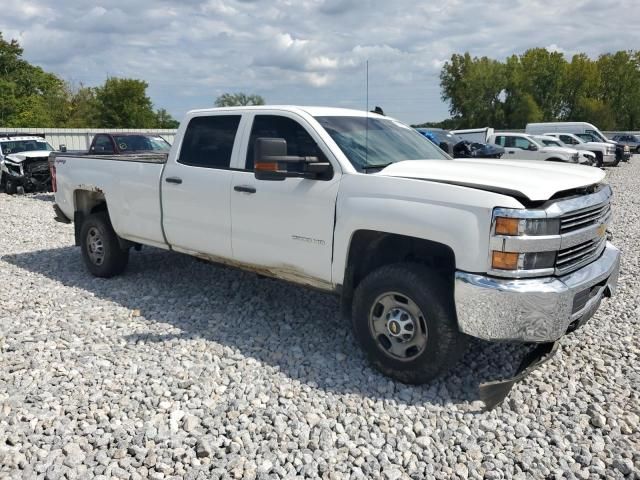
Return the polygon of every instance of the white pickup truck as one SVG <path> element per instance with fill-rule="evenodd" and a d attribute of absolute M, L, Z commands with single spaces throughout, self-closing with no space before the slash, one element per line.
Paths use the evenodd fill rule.
<path fill-rule="evenodd" d="M 492 341 L 534 342 L 542 345 L 532 366 L 547 358 L 557 340 L 593 316 L 603 296 L 610 296 L 616 289 L 620 253 L 608 240 L 611 188 L 603 182 L 604 172 L 596 168 L 541 162 L 493 160 L 453 160 L 413 129 L 388 117 L 352 110 L 314 107 L 274 107 L 201 109 L 187 113 L 168 156 L 154 154 L 122 156 L 52 154 L 50 161 L 54 182 L 57 220 L 75 223 L 75 238 L 88 269 L 96 276 L 110 277 L 124 272 L 131 247 L 146 245 L 172 250 L 338 294 L 355 336 L 374 365 L 388 375 L 405 383 L 425 383 L 453 365 L 464 351 L 468 335 Z M 485 390 L 487 404 L 495 405 L 522 374 Z"/>

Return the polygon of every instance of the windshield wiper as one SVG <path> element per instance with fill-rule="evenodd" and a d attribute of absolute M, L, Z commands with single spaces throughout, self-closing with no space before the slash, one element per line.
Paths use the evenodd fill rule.
<path fill-rule="evenodd" d="M 389 162 L 385 164 L 379 164 L 367 165 L 362 167 L 365 172 L 366 173 L 367 173 L 371 170 L 380 170 L 385 168 L 395 162 Z"/>

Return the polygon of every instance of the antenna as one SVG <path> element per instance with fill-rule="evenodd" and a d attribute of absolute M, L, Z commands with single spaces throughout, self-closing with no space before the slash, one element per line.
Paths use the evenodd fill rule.
<path fill-rule="evenodd" d="M 366 131 L 365 136 L 365 163 L 368 164 L 368 127 L 369 121 L 368 117 L 369 109 L 368 105 L 369 97 L 369 63 L 367 58 L 366 63 L 366 108 L 365 127 Z"/>

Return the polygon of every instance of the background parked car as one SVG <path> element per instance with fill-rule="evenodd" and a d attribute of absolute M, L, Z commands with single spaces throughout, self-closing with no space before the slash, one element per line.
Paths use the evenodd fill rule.
<path fill-rule="evenodd" d="M 451 132 L 442 129 L 434 128 L 417 128 L 418 132 L 425 136 L 447 153 L 455 158 L 501 158 L 504 153 L 504 148 L 499 146 L 485 143 L 469 141 Z"/>
<path fill-rule="evenodd" d="M 106 133 L 96 134 L 89 149 L 90 154 L 118 155 L 122 154 L 146 152 L 169 152 L 171 146 L 163 137 L 153 134 L 128 132 L 126 133 L 119 132 L 117 133 Z"/>
<path fill-rule="evenodd" d="M 627 133 L 625 134 L 619 134 L 612 137 L 612 139 L 620 144 L 625 145 L 629 147 L 630 151 L 640 154 L 640 136 L 632 134 Z"/>
<path fill-rule="evenodd" d="M 568 148 L 553 146 L 547 146 L 536 140 L 533 136 L 521 133 L 503 132 L 498 132 L 488 138 L 488 142 L 497 145 L 503 146 L 506 152 L 506 156 L 514 159 L 551 161 L 573 163 L 579 163 L 580 156 L 577 150 Z"/>
<path fill-rule="evenodd" d="M 567 145 L 557 138 L 552 136 L 538 135 L 534 135 L 533 138 L 546 147 L 557 147 L 566 149 L 575 150 L 579 154 L 579 158 L 578 163 L 588 165 L 593 165 L 596 161 L 596 155 L 589 151 L 579 151 L 571 146 Z"/>
<path fill-rule="evenodd" d="M 561 132 L 549 132 L 543 134 L 546 136 L 551 136 L 557 138 L 564 144 L 579 151 L 585 151 L 592 152 L 596 157 L 596 166 L 600 167 L 604 165 L 617 165 L 616 149 L 616 145 L 597 141 L 588 141 L 574 134 Z"/>
<path fill-rule="evenodd" d="M 55 150 L 42 136 L 13 134 L 14 135 L 0 135 L 0 186 L 4 187 L 6 193 L 11 194 L 38 191 L 51 190 L 51 178 L 48 163 L 49 153 Z"/>

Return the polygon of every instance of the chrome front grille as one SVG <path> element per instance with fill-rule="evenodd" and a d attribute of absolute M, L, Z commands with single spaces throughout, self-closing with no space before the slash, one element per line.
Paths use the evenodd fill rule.
<path fill-rule="evenodd" d="M 610 212 L 610 205 L 608 201 L 606 203 L 597 205 L 587 208 L 572 212 L 561 217 L 560 232 L 562 234 L 566 233 L 600 223 L 607 218 Z"/>
<path fill-rule="evenodd" d="M 560 275 L 565 274 L 589 263 L 599 257 L 602 253 L 606 245 L 606 237 L 597 238 L 587 241 L 569 248 L 566 248 L 559 251 L 556 258 L 556 272 Z"/>
<path fill-rule="evenodd" d="M 571 246 L 559 250 L 556 259 L 556 274 L 561 275 L 568 273 L 588 264 L 597 259 L 605 249 L 607 239 L 605 230 L 611 217 L 610 199 L 606 198 L 604 202 L 599 203 L 565 213 L 560 218 L 560 234 L 565 238 L 573 237 L 577 239 L 584 239 L 578 243 L 572 242 Z"/>

